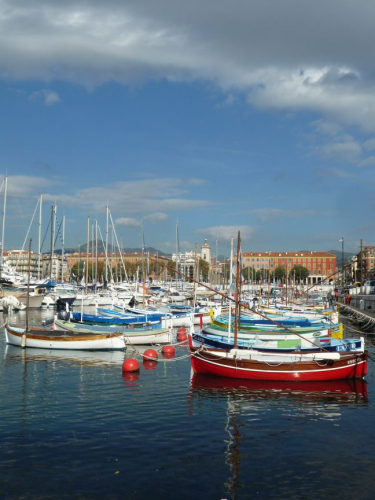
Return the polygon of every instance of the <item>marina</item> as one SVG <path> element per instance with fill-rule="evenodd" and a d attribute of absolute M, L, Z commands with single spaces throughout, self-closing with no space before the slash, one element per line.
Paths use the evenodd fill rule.
<path fill-rule="evenodd" d="M 373 424 L 374 420 L 375 376 L 374 363 L 370 360 L 366 380 L 359 379 L 309 383 L 241 380 L 193 374 L 187 344 L 178 340 L 175 328 L 173 341 L 176 351 L 174 358 L 163 357 L 160 344 L 152 346 L 158 353 L 158 362 L 142 359 L 146 346 L 128 345 L 126 351 L 80 351 L 21 348 L 5 344 L 4 327 L 0 339 L 1 462 L 0 485 L 1 499 L 142 499 L 147 497 L 168 499 L 183 498 L 305 498 L 369 498 L 375 485 L 372 472 L 375 456 Z M 48 310 L 31 310 L 30 325 L 51 322 L 54 312 Z M 123 361 L 131 357 L 139 360 L 139 372 L 122 372 Z M 370 357 L 375 355 L 375 338 L 368 334 L 365 338 Z M 22 323 L 25 319 L 25 310 L 12 314 L 11 321 Z M 4 314 L 2 324 L 10 319 Z"/>
<path fill-rule="evenodd" d="M 0 54 L 1 151 L 0 210 L 0 500 L 371 500 L 375 490 L 375 247 L 373 218 L 375 167 L 375 67 L 371 51 L 375 2 L 243 2 L 97 1 L 0 0 L 1 49 Z"/>

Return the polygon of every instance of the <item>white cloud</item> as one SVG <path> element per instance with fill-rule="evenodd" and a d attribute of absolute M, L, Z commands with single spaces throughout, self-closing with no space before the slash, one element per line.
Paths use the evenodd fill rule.
<path fill-rule="evenodd" d="M 57 80 L 78 83 L 90 87 L 111 81 L 126 83 L 164 78 L 174 82 L 198 80 L 212 83 L 222 88 L 227 96 L 227 104 L 233 103 L 235 92 L 247 92 L 249 103 L 258 107 L 290 111 L 311 110 L 345 125 L 357 125 L 366 131 L 375 131 L 375 61 L 368 47 L 375 45 L 375 31 L 373 27 L 375 3 L 365 0 L 358 0 L 354 10 L 352 0 L 333 0 L 323 3 L 294 1 L 269 3 L 240 0 L 233 5 L 224 0 L 216 0 L 214 9 L 207 1 L 173 2 L 166 0 L 136 2 L 69 0 L 54 2 L 47 0 L 0 0 L 0 76 L 10 79 L 49 81 Z M 59 102 L 57 93 L 44 96 L 46 105 Z"/>
<path fill-rule="evenodd" d="M 163 222 L 164 221 L 168 219 L 168 215 L 164 213 L 159 212 L 155 212 L 155 213 L 147 215 L 145 215 L 143 219 L 146 221 L 153 223 Z"/>
<path fill-rule="evenodd" d="M 141 225 L 141 221 L 133 218 L 129 218 L 123 217 L 121 218 L 119 218 L 115 221 L 116 225 L 120 226 L 133 227 L 140 227 Z"/>
<path fill-rule="evenodd" d="M 311 124 L 315 129 L 318 132 L 322 134 L 332 136 L 336 136 L 342 133 L 343 132 L 343 128 L 339 125 L 336 123 L 324 120 L 325 119 L 320 119 L 311 123 Z"/>
<path fill-rule="evenodd" d="M 17 175 L 9 175 L 7 183 L 7 190 L 8 196 L 17 199 L 26 198 L 36 194 L 40 194 L 44 190 L 52 187 L 58 185 L 58 181 L 54 181 L 53 179 L 48 179 L 41 177 L 37 177 Z"/>
<path fill-rule="evenodd" d="M 213 226 L 205 228 L 199 229 L 198 232 L 204 235 L 208 238 L 214 239 L 220 241 L 230 241 L 232 237 L 237 242 L 238 231 L 240 231 L 241 240 L 245 241 L 250 239 L 254 232 L 254 228 L 250 226 L 239 225 L 237 226 L 223 226 Z"/>
<path fill-rule="evenodd" d="M 374 164 L 374 156 L 366 157 L 366 150 L 375 149 L 375 140 L 371 139 L 366 141 L 360 138 L 356 139 L 351 135 L 345 132 L 343 128 L 336 123 L 332 122 L 327 122 L 323 120 L 319 120 L 311 123 L 315 131 L 319 136 L 312 139 L 317 139 L 320 144 L 313 149 L 313 152 L 328 160 L 335 159 L 361 167 L 369 166 Z M 332 174 L 336 169 L 328 169 Z"/>
<path fill-rule="evenodd" d="M 131 216 L 138 215 L 140 220 L 144 219 L 150 222 L 159 222 L 165 220 L 169 217 L 165 212 L 186 211 L 202 208 L 209 206 L 213 203 L 207 200 L 193 199 L 191 191 L 195 184 L 184 178 L 160 178 L 158 179 L 145 179 L 137 181 L 121 181 L 98 187 L 90 187 L 75 191 L 70 194 L 44 194 L 45 199 L 66 206 L 74 207 L 91 214 L 104 213 L 110 199 L 110 209 L 113 216 L 128 222 L 132 220 Z M 158 211 L 154 212 L 157 206 Z"/>
<path fill-rule="evenodd" d="M 334 168 L 330 168 L 325 170 L 324 169 L 323 175 L 327 176 L 341 179 L 350 178 L 354 177 L 354 173 L 348 172 L 342 169 Z"/>
<path fill-rule="evenodd" d="M 45 90 L 37 91 L 33 92 L 30 96 L 30 100 L 43 100 L 45 105 L 50 106 L 60 102 L 60 98 L 57 92 L 53 91 L 49 89 L 43 89 Z"/>
<path fill-rule="evenodd" d="M 225 100 L 216 105 L 216 108 L 224 108 L 232 106 L 235 103 L 236 99 L 234 95 L 232 94 L 228 94 L 225 99 Z"/>
<path fill-rule="evenodd" d="M 352 69 L 340 67 L 314 67 L 302 71 L 295 69 L 291 71 L 284 69 L 274 68 L 259 72 L 251 77 L 253 88 L 248 95 L 248 102 L 258 107 L 263 108 L 300 111 L 307 110 L 318 112 L 345 125 L 358 125 L 363 131 L 370 132 L 375 130 L 375 85 L 363 85 L 361 78 L 353 79 L 349 78 L 355 73 Z M 343 78 L 347 76 L 347 81 Z"/>
<path fill-rule="evenodd" d="M 358 141 L 351 138 L 350 139 L 336 142 L 328 143 L 320 148 L 321 153 L 328 158 L 335 158 L 344 159 L 347 161 L 357 162 L 362 154 L 362 148 Z"/>
<path fill-rule="evenodd" d="M 371 138 L 363 143 L 364 148 L 371 151 L 375 150 L 375 138 Z"/>
<path fill-rule="evenodd" d="M 309 216 L 313 216 L 315 212 L 312 210 L 288 210 L 273 208 L 263 208 L 259 209 L 255 209 L 250 211 L 255 214 L 261 222 L 266 222 L 270 220 L 273 220 L 281 218 L 297 218 Z"/>

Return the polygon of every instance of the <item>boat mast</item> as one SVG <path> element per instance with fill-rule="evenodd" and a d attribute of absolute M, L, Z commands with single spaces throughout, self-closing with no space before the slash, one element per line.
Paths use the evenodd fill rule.
<path fill-rule="evenodd" d="M 234 348 L 238 347 L 237 346 L 237 341 L 239 313 L 239 286 L 240 264 L 240 232 L 238 231 L 237 251 L 236 264 L 236 284 L 235 307 L 235 314 L 234 337 Z"/>
<path fill-rule="evenodd" d="M 38 234 L 38 280 L 40 280 L 41 269 L 42 263 L 41 259 L 42 255 L 41 248 L 41 244 L 42 218 L 42 195 L 40 195 L 39 202 L 39 213 Z"/>
<path fill-rule="evenodd" d="M 106 210 L 106 248 L 105 253 L 106 251 L 105 258 L 105 274 L 106 288 L 108 285 L 108 238 L 109 218 L 109 209 L 107 205 Z"/>
<path fill-rule="evenodd" d="M 86 254 L 86 271 L 85 290 L 86 295 L 87 293 L 88 286 L 89 268 L 88 256 L 89 252 L 89 245 L 90 225 L 90 218 L 88 215 L 87 220 L 87 235 Z"/>
<path fill-rule="evenodd" d="M 176 288 L 178 284 L 177 283 L 178 278 L 179 262 L 178 244 L 178 222 L 176 222 Z"/>
<path fill-rule="evenodd" d="M 7 193 L 7 176 L 5 176 L 4 181 L 4 197 L 3 202 L 2 223 L 2 232 L 1 243 L 0 264 L 0 277 L 2 276 L 3 266 L 3 258 L 4 244 L 5 224 L 6 205 Z"/>
<path fill-rule="evenodd" d="M 231 296 L 232 292 L 232 284 L 233 278 L 232 280 L 233 274 L 233 236 L 231 239 L 231 247 L 230 260 L 229 281 L 229 293 Z M 228 342 L 230 339 L 231 332 L 232 314 L 232 303 L 233 302 L 229 301 L 228 322 Z"/>
<path fill-rule="evenodd" d="M 193 306 L 194 310 L 196 306 L 196 290 L 197 272 L 198 268 L 197 259 L 197 243 L 195 243 L 194 258 L 194 276 L 193 295 Z"/>
<path fill-rule="evenodd" d="M 271 252 L 269 252 L 268 263 L 268 295 L 268 308 L 270 304 L 270 258 Z"/>
<path fill-rule="evenodd" d="M 62 221 L 62 243 L 61 262 L 61 281 L 63 282 L 65 281 L 63 272 L 64 266 L 64 259 L 65 253 L 64 255 L 65 239 L 65 216 L 64 214 Z"/>
<path fill-rule="evenodd" d="M 28 318 L 29 312 L 30 290 L 30 278 L 31 256 L 31 246 L 32 240 L 31 238 L 29 243 L 28 262 L 28 275 L 27 288 L 26 309 L 26 321 L 25 330 L 22 335 L 21 343 L 21 347 L 24 348 L 26 347 L 26 335 L 29 327 Z"/>
<path fill-rule="evenodd" d="M 95 224 L 95 289 L 97 288 L 98 278 L 98 223 L 96 219 Z"/>
<path fill-rule="evenodd" d="M 52 281 L 52 269 L 53 259 L 54 247 L 55 227 L 55 207 L 53 204 L 51 207 L 51 237 L 50 256 L 50 278 Z"/>

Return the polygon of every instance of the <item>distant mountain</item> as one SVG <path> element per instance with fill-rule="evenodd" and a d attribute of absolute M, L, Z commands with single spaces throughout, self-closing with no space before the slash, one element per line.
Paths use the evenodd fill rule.
<path fill-rule="evenodd" d="M 64 251 L 65 254 L 78 253 L 86 253 L 87 244 L 84 244 L 79 247 L 73 248 L 66 248 Z M 161 256 L 170 257 L 170 255 L 160 251 L 152 247 L 145 247 L 143 251 L 145 253 L 149 252 L 151 254 L 156 254 Z M 123 248 L 122 251 L 124 253 L 142 253 L 142 248 Z M 105 253 L 105 248 L 103 243 L 98 241 L 97 248 L 97 253 Z M 118 248 L 108 243 L 108 253 L 118 253 Z M 91 242 L 89 244 L 89 252 L 92 252 L 92 247 L 96 250 L 95 247 L 95 243 L 93 247 Z M 61 255 L 62 251 L 61 249 L 55 249 L 55 254 Z M 47 254 L 50 252 L 44 252 Z"/>
<path fill-rule="evenodd" d="M 330 250 L 327 252 L 334 254 L 336 257 L 336 261 L 338 266 L 341 266 L 342 264 L 342 251 L 336 250 Z M 344 252 L 344 263 L 347 262 L 352 259 L 353 256 L 357 254 L 353 253 L 347 252 Z"/>

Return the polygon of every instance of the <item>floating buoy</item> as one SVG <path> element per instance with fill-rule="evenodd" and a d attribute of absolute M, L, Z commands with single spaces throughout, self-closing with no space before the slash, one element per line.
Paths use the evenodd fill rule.
<path fill-rule="evenodd" d="M 146 360 L 157 360 L 158 356 L 158 353 L 153 349 L 148 349 L 144 352 L 143 357 L 143 359 Z"/>
<path fill-rule="evenodd" d="M 177 334 L 182 333 L 186 333 L 186 329 L 185 326 L 182 326 L 177 329 Z"/>
<path fill-rule="evenodd" d="M 136 359 L 132 358 L 127 358 L 123 363 L 122 367 L 122 371 L 125 372 L 135 372 L 139 371 L 139 363 Z"/>
<path fill-rule="evenodd" d="M 148 360 L 144 359 L 143 362 L 143 366 L 145 370 L 154 370 L 157 366 L 158 362 L 154 360 Z"/>
<path fill-rule="evenodd" d="M 174 357 L 175 353 L 163 352 L 162 354 L 163 358 L 168 359 L 170 359 Z"/>
<path fill-rule="evenodd" d="M 124 380 L 129 382 L 130 381 L 135 381 L 139 379 L 139 372 L 131 372 L 123 371 L 123 373 L 122 375 Z"/>
<path fill-rule="evenodd" d="M 167 346 L 163 346 L 162 351 L 163 356 L 167 357 L 171 357 L 175 354 L 175 350 L 173 346 L 169 345 L 165 345 Z"/>
<path fill-rule="evenodd" d="M 187 336 L 185 332 L 180 332 L 182 333 L 177 333 L 177 340 L 180 341 L 185 341 L 187 340 Z"/>

